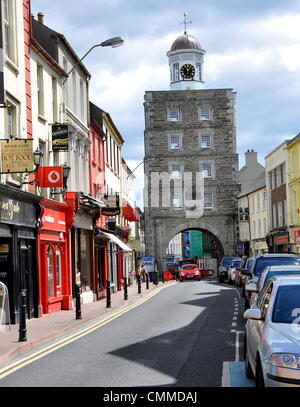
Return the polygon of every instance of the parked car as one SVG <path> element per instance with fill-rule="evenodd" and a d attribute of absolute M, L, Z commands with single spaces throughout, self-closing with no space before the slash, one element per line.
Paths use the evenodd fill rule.
<path fill-rule="evenodd" d="M 293 266 L 270 266 L 266 267 L 260 276 L 256 284 L 256 289 L 252 293 L 250 301 L 250 305 L 251 307 L 255 305 L 256 304 L 259 292 L 263 289 L 264 286 L 272 277 L 280 275 L 299 275 L 300 277 L 300 266 L 295 266 L 291 265 Z"/>
<path fill-rule="evenodd" d="M 229 267 L 233 260 L 240 260 L 240 258 L 238 257 L 223 257 L 218 267 L 218 280 L 219 282 L 223 282 L 228 279 L 228 271 Z"/>
<path fill-rule="evenodd" d="M 243 262 L 242 259 L 237 259 L 239 260 L 233 260 L 233 261 L 230 265 L 229 269 L 228 270 L 228 283 L 230 284 L 234 284 L 235 282 L 236 276 L 238 272 L 238 271 L 241 267 Z"/>
<path fill-rule="evenodd" d="M 183 282 L 185 280 L 190 280 L 195 279 L 199 281 L 201 280 L 202 275 L 200 270 L 196 264 L 184 264 L 179 272 L 179 276 L 180 282 Z"/>
<path fill-rule="evenodd" d="M 236 275 L 236 284 L 241 287 L 243 288 L 243 297 L 244 295 L 244 280 L 245 282 L 248 278 L 246 274 L 245 276 L 245 271 L 247 274 L 251 268 L 254 259 L 253 257 L 249 257 L 244 263 L 241 268 Z"/>
<path fill-rule="evenodd" d="M 300 265 L 300 255 L 293 253 L 265 253 L 255 257 L 251 267 L 250 271 L 245 271 L 244 274 L 246 278 L 244 282 L 245 286 L 244 290 L 245 298 L 245 309 L 249 308 L 250 304 L 250 300 L 252 292 L 256 290 L 256 283 L 263 271 L 267 266 L 276 265 Z"/>
<path fill-rule="evenodd" d="M 255 308 L 250 308 L 244 312 L 244 316 L 247 320 L 244 346 L 245 362 L 245 373 L 248 378 L 255 378 L 257 387 L 266 386 L 300 386 L 300 343 L 299 339 L 300 331 L 299 319 L 300 309 L 300 276 L 289 276 L 273 276 L 265 285 L 259 294 Z"/>
<path fill-rule="evenodd" d="M 183 265 L 188 264 L 194 264 L 191 259 L 183 259 L 185 260 L 180 260 L 178 263 L 178 270 L 180 271 Z"/>

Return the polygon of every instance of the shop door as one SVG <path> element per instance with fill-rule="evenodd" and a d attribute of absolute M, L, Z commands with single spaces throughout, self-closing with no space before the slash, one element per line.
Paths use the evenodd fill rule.
<path fill-rule="evenodd" d="M 96 247 L 96 262 L 98 273 L 98 292 L 102 292 L 103 288 L 104 290 L 105 282 L 105 252 L 103 248 Z"/>
<path fill-rule="evenodd" d="M 32 259 L 32 247 L 27 241 L 21 240 L 19 244 L 20 262 L 20 276 L 21 290 L 25 290 L 26 294 L 26 310 L 28 319 L 34 317 L 34 303 L 33 298 L 34 294 L 33 289 L 33 279 L 32 272 L 33 268 Z"/>

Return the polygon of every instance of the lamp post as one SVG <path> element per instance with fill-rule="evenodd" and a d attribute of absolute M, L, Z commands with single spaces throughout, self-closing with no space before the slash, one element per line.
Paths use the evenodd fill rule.
<path fill-rule="evenodd" d="M 70 74 L 82 61 L 94 48 L 99 47 L 105 47 L 110 46 L 114 48 L 118 47 L 123 45 L 124 41 L 121 37 L 114 37 L 97 44 L 96 44 L 89 49 L 84 55 L 72 68 L 67 74 L 67 77 L 64 79 L 63 84 L 65 83 L 68 78 Z"/>

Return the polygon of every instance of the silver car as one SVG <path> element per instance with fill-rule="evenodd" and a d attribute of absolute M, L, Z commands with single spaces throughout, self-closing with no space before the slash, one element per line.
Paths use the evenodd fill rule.
<path fill-rule="evenodd" d="M 288 266 L 283 265 L 279 266 L 267 266 L 262 273 L 259 278 L 257 282 L 252 284 L 253 288 L 247 288 L 250 290 L 252 289 L 252 293 L 250 301 L 250 307 L 254 307 L 258 297 L 258 294 L 262 289 L 269 279 L 270 279 L 275 276 L 282 275 L 300 275 L 300 266 Z"/>
<path fill-rule="evenodd" d="M 260 292 L 257 299 L 256 308 L 251 308 L 244 312 L 244 318 L 247 318 L 244 349 L 245 353 L 245 370 L 247 378 L 255 378 L 257 387 L 268 386 L 300 386 L 300 276 L 289 276 L 279 276 L 273 277 L 268 281 Z"/>

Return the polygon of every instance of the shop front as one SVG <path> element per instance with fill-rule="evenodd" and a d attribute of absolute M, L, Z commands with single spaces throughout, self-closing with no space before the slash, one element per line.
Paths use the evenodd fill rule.
<path fill-rule="evenodd" d="M 266 236 L 266 239 L 269 253 L 270 252 L 278 253 L 283 252 L 287 252 L 291 251 L 291 243 L 289 237 L 289 232 L 287 231 L 281 231 L 277 232 L 273 232 Z"/>
<path fill-rule="evenodd" d="M 40 197 L 6 185 L 0 185 L 0 281 L 8 287 L 11 323 L 14 324 L 19 321 L 19 297 L 22 290 L 26 295 L 26 318 L 40 317 L 39 300 L 37 252 L 36 237 L 40 214 L 40 207 L 39 205 Z"/>
<path fill-rule="evenodd" d="M 296 253 L 300 253 L 300 231 L 299 227 L 298 229 L 294 228 L 296 229 L 290 229 L 289 234 L 290 232 L 290 242 L 292 247 L 292 251 Z"/>
<path fill-rule="evenodd" d="M 41 303 L 41 313 L 50 313 L 61 310 L 67 310 L 72 308 L 71 282 L 70 279 L 70 241 L 69 232 L 73 218 L 70 214 L 70 207 L 66 204 L 44 198 L 41 202 L 42 211 L 41 224 L 38 234 L 39 272 L 39 287 Z"/>

